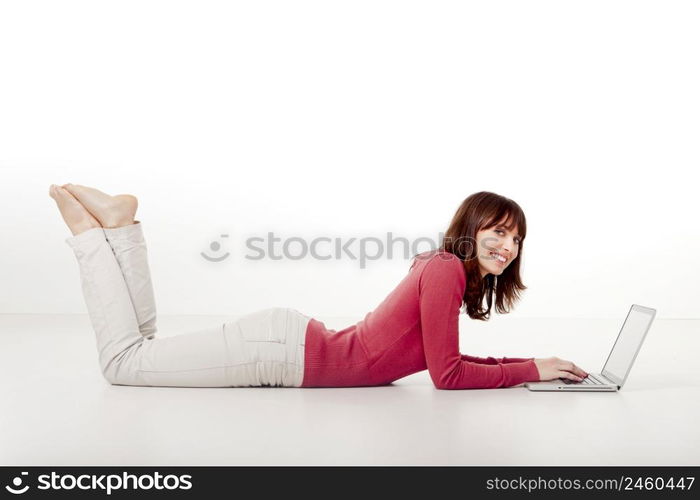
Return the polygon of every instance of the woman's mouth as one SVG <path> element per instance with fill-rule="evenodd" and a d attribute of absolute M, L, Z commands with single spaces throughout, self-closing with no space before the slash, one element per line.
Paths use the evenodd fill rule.
<path fill-rule="evenodd" d="M 493 252 L 490 252 L 490 254 L 493 258 L 494 262 L 498 265 L 502 267 L 506 265 L 507 260 L 502 256 Z"/>

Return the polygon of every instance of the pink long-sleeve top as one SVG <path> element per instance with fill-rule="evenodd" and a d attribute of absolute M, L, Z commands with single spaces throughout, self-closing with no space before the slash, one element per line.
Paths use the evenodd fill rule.
<path fill-rule="evenodd" d="M 539 374 L 533 358 L 483 358 L 461 354 L 459 350 L 459 316 L 466 285 L 466 276 L 462 261 L 452 253 L 437 249 L 417 256 L 405 277 L 374 311 L 367 313 L 362 321 L 339 331 L 328 329 L 323 322 L 311 318 L 308 324 L 305 339 L 305 366 L 302 387 L 337 387 L 386 385 L 396 380 L 427 369 L 436 389 L 463 389 L 508 387 L 539 379 Z"/>

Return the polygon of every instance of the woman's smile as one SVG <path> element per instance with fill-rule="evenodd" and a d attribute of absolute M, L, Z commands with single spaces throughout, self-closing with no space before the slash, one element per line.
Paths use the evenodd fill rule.
<path fill-rule="evenodd" d="M 490 256 L 492 257 L 492 261 L 500 268 L 504 268 L 508 261 L 508 259 L 507 258 L 501 255 L 491 251 Z M 506 260 L 500 260 L 499 256 L 504 259 Z"/>

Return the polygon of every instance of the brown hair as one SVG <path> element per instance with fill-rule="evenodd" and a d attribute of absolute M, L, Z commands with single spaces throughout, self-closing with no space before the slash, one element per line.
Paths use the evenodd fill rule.
<path fill-rule="evenodd" d="M 444 239 L 438 250 L 443 250 L 454 254 L 463 261 L 466 275 L 466 287 L 463 299 L 466 311 L 470 318 L 484 321 L 490 319 L 494 290 L 496 297 L 495 304 L 498 314 L 508 313 L 512 307 L 520 298 L 520 292 L 527 289 L 520 278 L 520 263 L 523 250 L 523 242 L 526 236 L 526 220 L 523 210 L 515 201 L 491 192 L 481 191 L 468 196 L 458 208 L 445 234 Z M 476 235 L 479 230 L 492 228 L 507 217 L 504 225 L 510 230 L 517 226 L 520 237 L 517 256 L 500 275 L 487 274 L 483 279 L 480 273 L 477 255 Z M 484 296 L 487 301 L 487 308 L 482 307 Z"/>

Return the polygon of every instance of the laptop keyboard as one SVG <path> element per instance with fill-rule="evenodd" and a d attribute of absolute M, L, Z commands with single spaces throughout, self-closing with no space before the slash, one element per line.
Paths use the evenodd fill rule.
<path fill-rule="evenodd" d="M 600 385 L 607 385 L 607 383 L 597 378 L 592 374 L 589 373 L 588 377 L 584 378 L 583 381 L 576 381 L 568 379 L 561 379 L 564 383 L 569 384 L 577 384 Z"/>

